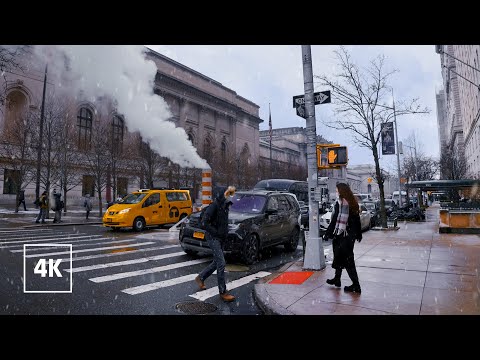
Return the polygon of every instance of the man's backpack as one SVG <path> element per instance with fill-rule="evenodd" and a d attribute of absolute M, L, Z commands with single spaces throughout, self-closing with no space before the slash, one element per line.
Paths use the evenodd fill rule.
<path fill-rule="evenodd" d="M 40 201 L 38 197 L 34 202 L 33 204 L 37 206 L 40 205 Z"/>
<path fill-rule="evenodd" d="M 200 212 L 199 221 L 199 227 L 204 230 L 206 230 L 206 222 L 205 224 L 206 217 L 205 215 L 207 210 L 209 207 L 214 205 L 214 203 L 212 203 L 202 208 Z M 213 222 L 214 220 L 214 216 L 212 220 Z"/>

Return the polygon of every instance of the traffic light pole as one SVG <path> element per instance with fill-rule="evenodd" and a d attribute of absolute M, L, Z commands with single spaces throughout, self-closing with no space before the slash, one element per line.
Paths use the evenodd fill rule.
<path fill-rule="evenodd" d="M 319 236 L 319 205 L 318 201 L 315 197 L 315 191 L 318 185 L 317 160 L 317 143 L 314 98 L 313 73 L 312 65 L 311 50 L 310 45 L 302 45 L 302 57 L 304 81 L 306 120 L 307 150 L 308 182 L 309 190 L 309 225 L 308 238 L 306 238 L 306 245 L 303 269 L 316 270 L 323 270 L 326 266 L 323 244 Z"/>

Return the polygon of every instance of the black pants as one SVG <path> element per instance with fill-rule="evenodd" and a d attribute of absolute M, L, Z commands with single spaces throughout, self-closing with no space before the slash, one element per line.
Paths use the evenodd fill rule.
<path fill-rule="evenodd" d="M 23 203 L 24 208 L 25 212 L 27 209 L 26 208 L 26 204 L 24 199 L 22 200 L 20 200 L 18 204 L 18 207 L 21 207 L 19 206 Z"/>

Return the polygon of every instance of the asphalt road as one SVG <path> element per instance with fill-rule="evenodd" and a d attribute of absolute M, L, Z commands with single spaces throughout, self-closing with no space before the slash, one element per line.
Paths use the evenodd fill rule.
<path fill-rule="evenodd" d="M 127 314 L 134 315 L 153 314 L 157 315 L 184 314 L 176 305 L 185 306 L 187 313 L 196 312 L 218 315 L 258 315 L 262 313 L 255 303 L 252 288 L 258 279 L 269 274 L 288 262 L 302 257 L 301 243 L 295 253 L 289 253 L 279 246 L 263 252 L 261 261 L 247 268 L 235 259 L 227 259 L 227 287 L 237 299 L 231 303 L 224 303 L 219 297 L 215 273 L 206 281 L 207 291 L 199 291 L 193 279 L 212 259 L 207 255 L 192 256 L 184 253 L 178 244 L 178 231 L 170 232 L 166 229 L 149 229 L 141 233 L 130 230 L 115 232 L 98 225 L 65 226 L 24 228 L 24 224 L 17 224 L 10 222 L 0 223 L 0 314 Z M 70 248 L 57 245 L 61 244 L 72 244 L 72 272 L 70 272 Z M 28 291 L 47 291 L 53 293 L 33 293 Z M 24 244 L 26 256 L 24 260 Z"/>

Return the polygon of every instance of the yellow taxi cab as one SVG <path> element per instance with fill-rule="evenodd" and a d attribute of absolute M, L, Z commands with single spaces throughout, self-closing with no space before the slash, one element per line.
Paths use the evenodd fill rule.
<path fill-rule="evenodd" d="M 155 226 L 167 224 L 174 224 L 191 214 L 192 210 L 192 202 L 188 190 L 160 189 L 142 189 L 132 193 L 123 198 L 121 201 L 109 207 L 103 217 L 103 225 L 114 230 L 125 227 L 131 227 L 137 231 L 141 231 L 148 226 Z"/>

